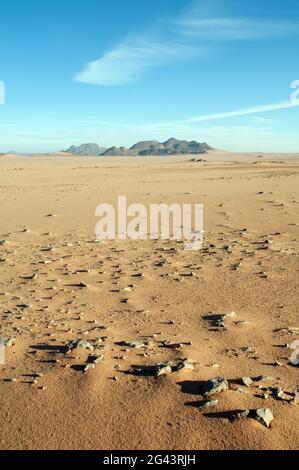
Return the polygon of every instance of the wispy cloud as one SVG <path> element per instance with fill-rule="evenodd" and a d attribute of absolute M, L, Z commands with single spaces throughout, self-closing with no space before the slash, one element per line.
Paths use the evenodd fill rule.
<path fill-rule="evenodd" d="M 135 38 L 126 41 L 120 44 L 110 51 L 104 54 L 102 58 L 89 63 L 82 72 L 78 73 L 75 77 L 77 81 L 90 84 L 101 85 L 120 86 L 135 81 L 147 69 L 180 60 L 188 60 L 203 52 L 203 48 L 197 47 L 193 44 L 191 44 L 177 40 L 156 42 L 149 39 Z"/>
<path fill-rule="evenodd" d="M 181 122 L 186 123 L 192 123 L 212 120 L 216 120 L 229 118 L 248 115 L 271 111 L 287 109 L 292 108 L 299 106 L 299 103 L 294 102 L 290 101 L 284 102 L 265 105 L 254 106 L 240 109 L 235 111 L 219 113 L 203 115 L 193 117 Z"/>
<path fill-rule="evenodd" d="M 105 86 L 121 86 L 138 80 L 143 73 L 154 67 L 164 67 L 175 62 L 184 60 L 197 59 L 215 47 L 215 42 L 249 40 L 282 37 L 299 33 L 299 22 L 280 19 L 260 18 L 251 18 L 225 17 L 213 15 L 210 7 L 207 17 L 207 9 L 202 7 L 207 3 L 201 2 L 201 8 L 196 10 L 188 10 L 181 17 L 159 22 L 152 27 L 155 32 L 146 32 L 142 35 L 133 35 L 129 34 L 127 38 L 110 50 L 106 51 L 100 58 L 87 63 L 83 70 L 75 75 L 75 81 L 91 84 Z"/>
<path fill-rule="evenodd" d="M 189 17 L 175 22 L 175 26 L 180 34 L 192 38 L 198 38 L 210 41 L 220 41 L 247 40 L 290 36 L 288 35 L 298 34 L 299 28 L 299 22 L 283 20 L 274 20 L 262 18 L 234 18 L 230 17 L 216 18 L 193 18 Z"/>
<path fill-rule="evenodd" d="M 250 116 L 251 120 L 260 124 L 268 125 L 274 122 L 272 118 L 266 118 L 259 116 L 251 116 L 266 112 L 282 110 L 299 107 L 299 102 L 293 102 L 291 100 L 285 102 L 247 107 L 232 111 L 194 116 L 190 118 L 178 121 L 154 123 L 140 125 L 127 123 L 121 123 L 102 121 L 92 121 L 89 123 L 105 126 L 117 128 L 136 130 L 144 132 L 157 132 L 162 131 L 163 133 L 166 131 L 170 133 L 181 131 L 188 131 L 196 129 L 195 124 L 200 122 L 224 120 L 226 119 L 243 116 Z M 254 129 L 259 129 L 255 127 Z"/>

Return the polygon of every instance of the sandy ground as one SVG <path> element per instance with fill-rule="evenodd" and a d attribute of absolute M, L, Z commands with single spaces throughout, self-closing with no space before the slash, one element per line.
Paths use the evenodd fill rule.
<path fill-rule="evenodd" d="M 298 253 L 299 155 L 235 155 L 216 151 L 205 158 L 208 162 L 191 162 L 189 157 L 149 158 L 13 157 L 0 157 L 0 185 L 1 207 L 0 230 L 0 335 L 14 339 L 14 346 L 5 347 L 5 364 L 0 367 L 0 449 L 294 449 L 299 447 L 299 412 L 294 400 L 299 368 L 292 365 L 290 343 L 299 339 L 298 298 Z M 174 241 L 111 241 L 95 242 L 95 207 L 102 202 L 115 203 L 119 194 L 127 196 L 129 203 L 205 203 L 205 242 L 203 251 L 185 252 L 182 244 Z M 157 377 L 136 376 L 131 372 L 132 365 L 147 365 L 185 359 L 194 364 L 194 370 L 182 370 Z M 218 376 L 226 377 L 230 388 L 216 395 L 219 404 L 201 410 L 203 382 Z M 255 419 L 229 419 L 237 410 L 271 408 L 274 418 L 269 429 Z M 68 341 L 86 339 L 95 350 L 75 349 L 67 353 L 65 347 Z M 232 312 L 237 316 L 225 319 L 223 327 L 214 327 L 211 315 Z M 138 340 L 145 345 L 137 348 L 118 343 Z M 240 379 L 244 376 L 254 378 L 252 385 L 246 387 Z M 93 367 L 84 372 L 85 365 L 103 356 Z M 279 398 L 273 388 L 281 386 L 284 395 Z M 266 380 L 255 380 L 262 375 Z"/>

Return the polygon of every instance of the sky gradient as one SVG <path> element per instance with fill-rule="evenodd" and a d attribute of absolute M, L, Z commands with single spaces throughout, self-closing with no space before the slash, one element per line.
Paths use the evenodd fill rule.
<path fill-rule="evenodd" d="M 299 152 L 298 124 L 299 120 L 299 0 L 253 0 L 249 1 L 225 0 L 155 0 L 141 2 L 136 0 L 56 0 L 40 2 L 36 0 L 13 0 L 1 5 L 0 54 L 0 79 L 5 85 L 5 104 L 0 104 L 0 151 L 37 152 L 56 151 L 85 142 L 95 142 L 103 146 L 130 146 L 140 140 L 156 139 L 162 141 L 174 136 L 181 139 L 205 141 L 214 147 L 235 151 Z"/>

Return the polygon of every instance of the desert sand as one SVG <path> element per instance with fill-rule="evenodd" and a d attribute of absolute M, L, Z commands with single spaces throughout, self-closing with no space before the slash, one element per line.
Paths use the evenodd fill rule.
<path fill-rule="evenodd" d="M 0 294 L 1 336 L 10 340 L 5 348 L 5 364 L 0 366 L 0 449 L 299 449 L 299 410 L 296 398 L 299 369 L 291 363 L 291 343 L 299 338 L 298 295 L 298 259 L 299 155 L 232 154 L 215 150 L 203 158 L 205 162 L 192 162 L 190 157 L 130 158 L 73 157 L 62 155 L 26 157 L 0 156 L 1 217 L 0 222 Z M 102 202 L 115 204 L 118 195 L 127 195 L 128 203 L 204 203 L 205 239 L 203 250 L 187 252 L 177 241 L 96 240 L 94 229 L 96 224 L 95 207 Z M 180 363 L 185 360 L 194 366 L 156 376 L 136 375 L 131 366 L 152 366 L 158 363 Z M 227 380 L 228 388 L 213 396 L 218 401 L 205 408 L 201 389 L 206 380 L 221 376 Z M 275 417 L 269 428 L 251 416 L 231 420 L 239 411 L 269 408 Z M 91 349 L 65 347 L 72 340 L 82 340 Z"/>

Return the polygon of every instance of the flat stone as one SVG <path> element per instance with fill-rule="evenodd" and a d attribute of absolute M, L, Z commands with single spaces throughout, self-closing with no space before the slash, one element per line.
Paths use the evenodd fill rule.
<path fill-rule="evenodd" d="M 261 375 L 257 377 L 253 380 L 257 381 L 261 381 L 264 382 L 264 381 L 266 382 L 271 381 L 274 379 L 272 378 L 274 377 Z"/>
<path fill-rule="evenodd" d="M 166 342 L 163 342 L 163 346 L 170 349 L 180 349 L 184 346 L 183 345 L 182 343 L 172 343 L 168 341 L 164 341 Z"/>
<path fill-rule="evenodd" d="M 154 343 L 152 340 L 148 339 L 149 340 L 141 341 L 138 340 L 134 341 L 122 341 L 117 343 L 119 346 L 128 347 L 136 349 L 146 348 L 153 345 Z"/>
<path fill-rule="evenodd" d="M 191 363 L 186 360 L 184 361 L 180 361 L 176 364 L 172 366 L 172 370 L 173 372 L 186 369 L 187 370 L 194 370 L 194 364 Z"/>
<path fill-rule="evenodd" d="M 264 425 L 268 428 L 270 427 L 270 423 L 274 420 L 274 417 L 272 411 L 268 408 L 259 408 L 261 409 L 253 410 L 252 413 L 251 413 L 253 417 Z"/>
<path fill-rule="evenodd" d="M 230 312 L 229 312 L 225 314 L 225 318 L 234 318 L 238 315 L 233 311 L 232 311 Z"/>
<path fill-rule="evenodd" d="M 155 376 L 159 376 L 164 374 L 171 373 L 172 371 L 172 369 L 170 365 L 166 364 L 159 364 L 154 367 L 154 374 Z"/>
<path fill-rule="evenodd" d="M 71 351 L 75 349 L 88 349 L 92 351 L 94 350 L 94 348 L 92 344 L 89 341 L 85 340 L 73 340 L 69 342 L 68 342 L 66 346 L 66 352 Z"/>
<path fill-rule="evenodd" d="M 204 409 L 209 408 L 215 406 L 217 406 L 219 402 L 218 400 L 204 400 L 201 402 L 199 402 L 197 406 L 201 409 Z"/>
<path fill-rule="evenodd" d="M 242 383 L 246 386 L 248 387 L 252 385 L 253 383 L 252 379 L 249 377 L 248 377 L 245 376 L 241 378 Z"/>
<path fill-rule="evenodd" d="M 202 387 L 202 395 L 206 397 L 208 397 L 226 390 L 229 388 L 228 383 L 226 379 L 222 377 L 218 377 L 208 380 Z"/>
<path fill-rule="evenodd" d="M 9 338 L 4 336 L 0 336 L 0 345 L 2 345 L 6 347 L 10 347 L 14 345 L 15 341 L 15 339 L 13 338 Z"/>
<path fill-rule="evenodd" d="M 85 372 L 91 369 L 95 368 L 95 364 L 94 363 L 90 363 L 86 365 L 84 369 L 84 373 Z"/>

